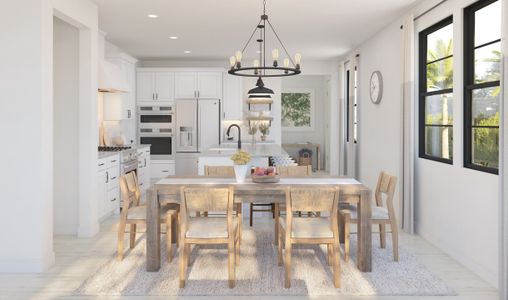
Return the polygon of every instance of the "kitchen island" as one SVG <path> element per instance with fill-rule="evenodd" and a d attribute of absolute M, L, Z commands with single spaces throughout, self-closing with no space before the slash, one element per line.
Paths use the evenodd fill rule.
<path fill-rule="evenodd" d="M 213 166 L 221 166 L 234 165 L 230 158 L 232 155 L 238 151 L 237 145 L 232 143 L 228 143 L 214 146 L 202 152 L 199 158 L 198 165 L 198 174 L 203 177 L 204 173 L 204 165 Z M 249 153 L 252 157 L 250 164 L 252 166 L 256 166 L 267 167 L 269 164 L 269 157 L 288 157 L 288 153 L 278 144 L 266 143 L 253 144 L 247 143 L 243 143 L 241 150 Z"/>

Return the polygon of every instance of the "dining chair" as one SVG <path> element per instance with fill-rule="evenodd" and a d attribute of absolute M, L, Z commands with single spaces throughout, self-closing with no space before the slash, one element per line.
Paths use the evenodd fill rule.
<path fill-rule="evenodd" d="M 336 288 L 340 288 L 340 256 L 338 224 L 338 208 L 339 188 L 319 187 L 308 187 L 288 188 L 286 191 L 286 216 L 280 218 L 278 234 L 278 265 L 281 267 L 284 261 L 285 271 L 285 288 L 290 288 L 291 284 L 291 257 L 293 244 L 327 244 L 327 264 L 333 266 L 333 283 Z M 318 211 L 324 213 L 328 213 L 330 217 L 312 217 L 304 218 L 292 213 L 296 211 Z M 284 260 L 283 259 L 283 245 L 284 247 Z"/>
<path fill-rule="evenodd" d="M 398 230 L 393 201 L 397 178 L 384 172 L 380 172 L 377 183 L 375 194 L 376 206 L 372 206 L 372 215 L 371 219 L 372 223 L 379 225 L 380 243 L 381 248 L 386 248 L 386 225 L 390 225 L 392 237 L 393 253 L 393 257 L 394 261 L 398 261 Z M 340 219 L 340 228 L 341 234 L 344 238 L 344 257 L 345 261 L 349 261 L 350 245 L 350 224 L 358 224 L 358 211 L 356 205 L 348 205 L 339 209 Z M 383 195 L 385 198 L 386 206 L 383 205 Z"/>
<path fill-rule="evenodd" d="M 278 173 L 280 177 L 307 177 L 312 175 L 312 166 L 277 166 L 276 168 Z M 276 218 L 275 207 L 275 203 L 260 203 L 250 202 L 250 217 L 249 224 L 251 228 L 253 225 L 253 216 L 254 212 L 272 212 L 272 218 Z M 257 207 L 268 207 L 270 208 L 257 209 Z M 300 216 L 302 212 L 298 212 Z"/>
<path fill-rule="evenodd" d="M 127 225 L 130 225 L 129 235 L 131 250 L 135 245 L 137 225 L 143 224 L 146 225 L 146 205 L 140 205 L 141 193 L 136 175 L 131 172 L 120 177 L 120 186 L 123 202 L 118 230 L 117 257 L 118 260 L 123 260 L 123 247 L 125 230 Z M 160 223 L 166 225 L 166 244 L 168 255 L 168 261 L 171 262 L 173 257 L 172 247 L 173 231 L 178 232 L 178 209 L 176 205 L 176 209 L 170 209 L 166 208 L 161 210 L 160 217 Z M 178 244 L 178 236 L 175 234 L 177 246 Z"/>
<path fill-rule="evenodd" d="M 240 260 L 240 230 L 238 217 L 233 215 L 234 190 L 232 187 L 226 188 L 197 188 L 181 187 L 180 233 L 179 285 L 181 288 L 185 287 L 186 274 L 186 270 L 190 260 L 190 245 L 195 244 L 226 244 L 228 251 L 228 266 L 229 288 L 235 287 L 235 264 L 238 265 Z M 224 212 L 226 216 L 220 216 L 206 217 L 196 216 L 192 213 L 198 211 L 213 211 Z"/>

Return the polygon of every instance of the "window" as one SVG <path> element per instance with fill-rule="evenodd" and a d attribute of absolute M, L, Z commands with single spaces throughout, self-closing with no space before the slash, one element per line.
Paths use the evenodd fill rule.
<path fill-rule="evenodd" d="M 282 122 L 282 128 L 285 130 L 309 130 L 313 129 L 314 103 L 314 91 L 311 89 L 293 89 L 282 92 L 281 97 L 281 102 L 282 106 L 281 110 Z"/>
<path fill-rule="evenodd" d="M 419 156 L 425 158 L 451 164 L 453 161 L 453 19 L 450 17 L 419 33 L 419 36 L 419 133 Z"/>
<path fill-rule="evenodd" d="M 464 12 L 464 166 L 470 168 L 497 174 L 499 162 L 499 114 L 500 80 L 501 42 L 501 5 L 499 0 L 481 0 L 466 8 Z"/>

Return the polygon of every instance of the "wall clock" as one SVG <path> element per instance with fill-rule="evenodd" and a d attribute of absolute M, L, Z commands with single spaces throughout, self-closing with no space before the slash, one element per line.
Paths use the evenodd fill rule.
<path fill-rule="evenodd" d="M 371 76 L 370 79 L 370 98 L 373 104 L 379 104 L 382 98 L 383 92 L 383 80 L 382 75 L 380 71 L 374 71 Z"/>

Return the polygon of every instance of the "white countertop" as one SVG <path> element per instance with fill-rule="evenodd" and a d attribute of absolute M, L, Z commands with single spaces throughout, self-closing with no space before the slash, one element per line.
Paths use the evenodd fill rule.
<path fill-rule="evenodd" d="M 284 157 L 289 155 L 280 145 L 276 144 L 242 144 L 242 150 L 249 153 L 253 157 L 283 156 Z M 202 152 L 200 156 L 230 156 L 234 154 L 237 150 L 237 144 L 229 144 L 224 145 L 224 144 L 214 146 Z"/>

